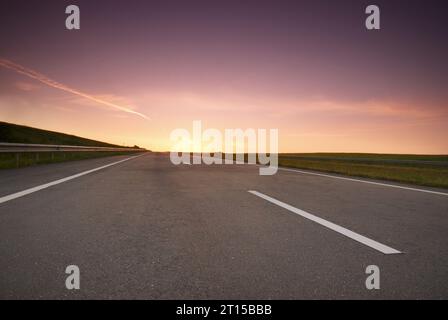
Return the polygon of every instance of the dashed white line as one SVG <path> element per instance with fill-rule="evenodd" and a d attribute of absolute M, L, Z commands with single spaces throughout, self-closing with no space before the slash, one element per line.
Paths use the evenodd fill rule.
<path fill-rule="evenodd" d="M 99 167 L 89 170 L 70 176 L 60 179 L 44 184 L 34 187 L 2 197 L 0 199 L 0 204 L 15 199 L 19 198 L 38 191 L 42 190 L 61 183 L 95 172 L 120 163 L 142 156 L 144 154 L 136 156 L 131 157 L 118 161 Z"/>
<path fill-rule="evenodd" d="M 352 231 L 331 222 L 321 218 L 302 210 L 280 201 L 262 193 L 253 190 L 249 190 L 248 192 L 263 199 L 268 201 L 303 217 L 317 223 L 341 234 L 385 254 L 397 254 L 402 253 L 397 250 L 373 240 Z"/>

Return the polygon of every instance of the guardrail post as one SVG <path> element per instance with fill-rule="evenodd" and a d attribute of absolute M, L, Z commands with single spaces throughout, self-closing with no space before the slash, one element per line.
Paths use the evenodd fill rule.
<path fill-rule="evenodd" d="M 19 168 L 19 164 L 20 154 L 18 153 L 16 153 L 16 167 Z"/>

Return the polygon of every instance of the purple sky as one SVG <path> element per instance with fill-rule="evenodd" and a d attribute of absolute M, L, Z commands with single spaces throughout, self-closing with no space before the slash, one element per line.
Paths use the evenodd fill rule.
<path fill-rule="evenodd" d="M 138 144 L 157 150 L 169 149 L 169 132 L 178 127 L 190 128 L 193 120 L 202 120 L 205 126 L 220 128 L 278 128 L 280 132 L 280 150 L 285 152 L 338 151 L 409 153 L 448 153 L 448 76 L 447 5 L 442 1 L 228 1 L 111 1 L 41 1 L 3 0 L 0 5 L 0 57 L 36 71 L 64 85 L 115 104 L 124 105 L 153 119 L 148 121 L 51 87 L 8 69 L 0 67 L 0 120 L 66 132 L 117 143 Z M 381 31 L 368 31 L 364 26 L 365 6 L 375 4 L 381 8 Z M 76 3 L 81 9 L 81 31 L 65 30 L 65 6 Z"/>

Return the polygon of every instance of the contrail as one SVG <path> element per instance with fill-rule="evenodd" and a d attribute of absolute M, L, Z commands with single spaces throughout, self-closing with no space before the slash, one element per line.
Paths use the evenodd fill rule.
<path fill-rule="evenodd" d="M 6 59 L 0 58 L 0 66 L 10 69 L 18 73 L 26 76 L 36 80 L 49 86 L 55 88 L 77 95 L 98 103 L 129 113 L 137 115 L 145 119 L 150 120 L 148 116 L 130 109 L 126 107 L 115 104 L 85 93 L 69 87 L 65 85 L 51 79 L 44 75 L 33 70 L 18 64 Z"/>

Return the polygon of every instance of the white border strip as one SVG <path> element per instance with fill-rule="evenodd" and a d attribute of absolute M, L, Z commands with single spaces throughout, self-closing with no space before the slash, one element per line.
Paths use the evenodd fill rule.
<path fill-rule="evenodd" d="M 417 188 L 416 188 L 401 186 L 392 184 L 382 183 L 364 180 L 351 178 L 332 175 L 312 172 L 299 170 L 297 169 L 293 169 L 282 167 L 278 167 L 278 171 L 279 170 L 294 172 L 311 175 L 326 177 L 337 179 L 345 180 L 349 181 L 365 183 L 369 184 L 382 186 L 402 189 L 427 193 L 435 194 L 439 195 L 448 196 L 448 193 Z"/>
<path fill-rule="evenodd" d="M 120 163 L 142 156 L 144 154 L 136 156 L 131 157 L 115 162 L 96 168 L 86 171 L 54 181 L 38 186 L 24 190 L 19 192 L 4 196 L 0 198 L 0 204 L 14 199 L 19 198 L 32 193 L 42 190 L 61 183 L 95 172 Z"/>
<path fill-rule="evenodd" d="M 299 209 L 266 195 L 256 191 L 251 190 L 247 191 L 252 194 L 268 201 L 303 217 L 317 223 L 341 234 L 385 254 L 398 254 L 402 252 L 382 244 L 352 231 L 328 221 L 324 219 L 318 217 L 307 212 Z"/>

